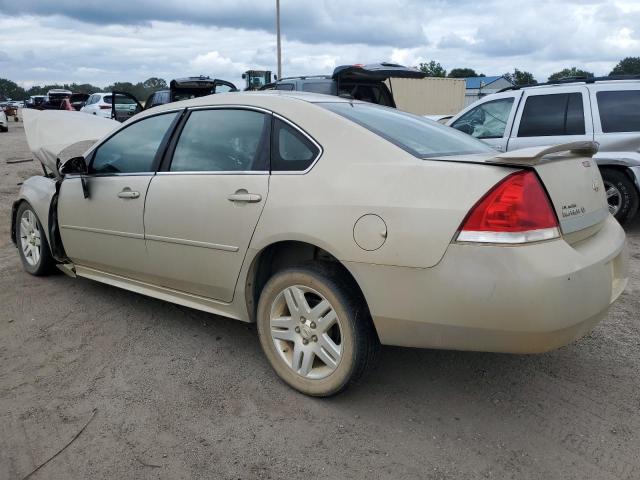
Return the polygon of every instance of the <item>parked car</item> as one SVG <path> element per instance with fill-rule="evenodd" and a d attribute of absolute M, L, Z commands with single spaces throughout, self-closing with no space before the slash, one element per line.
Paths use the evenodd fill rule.
<path fill-rule="evenodd" d="M 189 307 L 249 322 L 256 321 L 261 345 L 273 369 L 287 384 L 309 395 L 326 396 L 341 391 L 367 369 L 379 343 L 398 346 L 527 353 L 548 351 L 591 331 L 626 287 L 628 274 L 624 231 L 609 213 L 598 169 L 593 167 L 594 142 L 581 142 L 499 154 L 487 145 L 446 126 L 413 115 L 368 103 L 299 92 L 257 92 L 209 96 L 157 107 L 114 129 L 106 120 L 88 117 L 86 137 L 95 138 L 92 120 L 110 132 L 80 157 L 63 158 L 65 127 L 78 142 L 77 117 L 61 112 L 26 112 L 49 116 L 43 138 L 56 138 L 50 147 L 31 133 L 29 116 L 25 117 L 27 137 L 36 158 L 62 160 L 53 178 L 31 177 L 24 182 L 12 212 L 12 236 L 26 272 L 43 275 L 56 264 L 69 275 L 88 278 Z"/>
<path fill-rule="evenodd" d="M 640 197 L 640 76 L 632 77 L 605 77 L 579 80 L 571 79 L 537 86 L 523 87 L 514 87 L 486 97 L 464 109 L 449 121 L 448 125 L 484 141 L 500 151 L 506 151 L 535 146 L 586 140 L 599 142 L 600 149 L 595 159 L 603 177 L 610 211 L 622 224 L 629 221 L 637 214 Z"/>
<path fill-rule="evenodd" d="M 39 109 L 42 105 L 47 99 L 47 95 L 36 95 L 34 96 L 30 96 L 29 100 L 25 101 L 25 106 L 26 108 L 30 108 Z"/>
<path fill-rule="evenodd" d="M 262 89 L 269 89 L 289 91 L 303 91 L 337 96 L 359 100 L 391 107 L 397 107 L 392 92 L 387 86 L 385 82 L 393 78 L 425 78 L 426 74 L 414 68 L 390 63 L 383 63 L 379 64 L 364 65 L 360 64 L 339 66 L 335 68 L 332 75 L 303 76 L 283 78 L 271 84 L 267 85 Z"/>
<path fill-rule="evenodd" d="M 137 100 L 129 94 L 122 92 L 99 92 L 91 95 L 86 101 L 84 105 L 79 111 L 109 119 L 115 118 L 119 121 L 123 121 L 142 111 L 143 108 Z M 115 95 L 115 103 L 112 101 Z"/>
<path fill-rule="evenodd" d="M 145 109 L 177 101 L 200 97 L 212 94 L 219 93 L 234 92 L 238 90 L 234 84 L 225 80 L 215 79 L 204 76 L 191 77 L 175 79 L 170 82 L 170 88 L 166 90 L 160 90 L 150 95 L 145 103 Z"/>
<path fill-rule="evenodd" d="M 6 115 L 3 109 L 1 107 L 0 109 L 0 132 L 7 132 L 8 130 L 8 120 Z"/>

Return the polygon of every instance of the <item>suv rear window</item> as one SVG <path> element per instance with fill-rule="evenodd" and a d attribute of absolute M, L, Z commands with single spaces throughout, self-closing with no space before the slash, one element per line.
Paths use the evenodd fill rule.
<path fill-rule="evenodd" d="M 316 104 L 342 116 L 367 129 L 415 156 L 419 158 L 426 158 L 455 155 L 488 153 L 497 153 L 493 149 L 480 141 L 454 129 L 423 118 L 418 116 L 367 103 L 319 103 Z"/>
<path fill-rule="evenodd" d="M 527 97 L 518 132 L 518 137 L 556 136 L 567 135 L 580 135 L 585 134 L 585 127 L 582 93 L 563 93 L 561 94 L 538 95 Z"/>
<path fill-rule="evenodd" d="M 596 93 L 602 129 L 603 133 L 624 132 L 640 132 L 640 90 L 628 90 L 626 91 L 601 91 Z"/>

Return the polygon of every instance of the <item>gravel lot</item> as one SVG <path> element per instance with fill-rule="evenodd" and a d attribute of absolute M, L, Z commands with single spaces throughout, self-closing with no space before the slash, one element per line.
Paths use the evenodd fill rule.
<path fill-rule="evenodd" d="M 10 122 L 10 132 L 0 134 L 0 479 L 21 479 L 67 444 L 96 412 L 90 424 L 70 446 L 31 477 L 39 479 L 319 478 L 538 479 L 640 479 L 640 221 L 628 229 L 632 275 L 630 285 L 602 324 L 592 334 L 567 347 L 545 355 L 529 356 L 383 348 L 378 368 L 366 376 L 360 384 L 337 398 L 322 400 L 303 397 L 279 382 L 263 358 L 254 327 L 159 301 L 82 279 L 73 280 L 61 274 L 38 279 L 23 272 L 17 252 L 9 238 L 11 204 L 19 188 L 17 183 L 40 171 L 38 162 L 7 164 L 7 160 L 30 158 L 21 123 Z"/>

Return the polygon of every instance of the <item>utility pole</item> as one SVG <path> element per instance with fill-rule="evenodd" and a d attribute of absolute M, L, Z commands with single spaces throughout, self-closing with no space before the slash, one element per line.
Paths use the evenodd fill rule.
<path fill-rule="evenodd" d="M 277 44 L 277 72 L 278 80 L 282 77 L 281 67 L 281 44 L 280 21 L 280 0 L 276 0 L 276 22 Z"/>

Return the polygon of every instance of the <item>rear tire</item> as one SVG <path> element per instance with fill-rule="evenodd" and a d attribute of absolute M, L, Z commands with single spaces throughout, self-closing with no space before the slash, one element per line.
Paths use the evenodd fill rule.
<path fill-rule="evenodd" d="M 55 261 L 52 256 L 46 235 L 38 218 L 32 207 L 26 202 L 22 202 L 18 208 L 16 215 L 16 241 L 24 269 L 29 273 L 36 276 L 41 276 L 51 273 L 55 267 Z"/>
<path fill-rule="evenodd" d="M 267 359 L 279 377 L 291 387 L 307 395 L 322 397 L 334 395 L 342 391 L 359 378 L 374 360 L 379 344 L 367 307 L 353 283 L 340 269 L 328 263 L 310 264 L 283 270 L 273 275 L 266 284 L 260 295 L 257 312 L 257 325 L 260 342 Z"/>
<path fill-rule="evenodd" d="M 637 213 L 640 201 L 638 191 L 633 181 L 623 172 L 617 169 L 603 168 L 601 171 L 610 212 L 621 224 L 625 224 L 632 220 Z"/>

